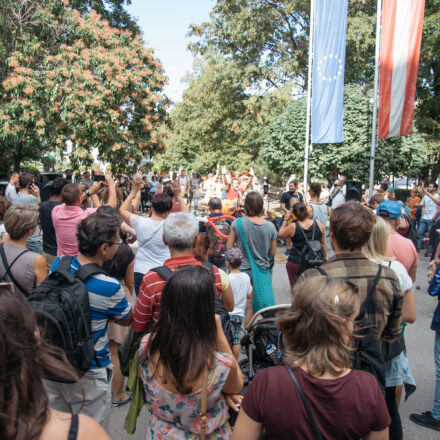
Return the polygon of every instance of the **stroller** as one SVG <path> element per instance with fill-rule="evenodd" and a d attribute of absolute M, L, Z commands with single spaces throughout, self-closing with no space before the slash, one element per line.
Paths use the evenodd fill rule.
<path fill-rule="evenodd" d="M 278 314 L 288 310 L 292 306 L 289 304 L 282 304 L 265 308 L 256 312 L 247 326 L 244 335 L 240 341 L 242 352 L 246 353 L 247 357 L 238 362 L 244 378 L 244 385 L 247 386 L 258 371 L 271 366 L 281 365 L 283 354 L 282 336 L 276 325 L 276 318 Z"/>

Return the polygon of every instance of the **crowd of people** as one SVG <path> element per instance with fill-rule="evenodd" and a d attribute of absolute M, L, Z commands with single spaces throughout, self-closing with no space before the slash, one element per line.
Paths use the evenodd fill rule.
<path fill-rule="evenodd" d="M 281 438 L 370 439 L 403 439 L 399 408 L 403 391 L 407 397 L 417 389 L 403 335 L 405 326 L 417 320 L 413 289 L 421 248 L 427 243 L 434 275 L 430 292 L 440 292 L 440 249 L 438 237 L 440 202 L 436 184 L 414 188 L 405 203 L 397 201 L 392 185 L 385 180 L 374 193 L 352 201 L 345 177 L 338 178 L 330 188 L 315 182 L 305 189 L 292 174 L 279 198 L 279 216 L 264 208 L 270 184 L 266 174 L 260 181 L 253 171 L 233 174 L 218 166 L 216 172 L 202 178 L 198 172 L 138 173 L 132 176 L 84 172 L 82 179 L 60 175 L 41 188 L 31 173 L 12 173 L 4 197 L 0 197 L 0 346 L 3 353 L 1 364 L 0 431 L 6 440 L 57 438 L 108 439 L 112 407 L 130 406 L 125 428 L 132 433 L 136 423 L 146 425 L 147 439 L 176 438 L 238 439 Z M 255 312 L 276 304 L 271 275 L 279 241 L 286 241 L 286 273 L 291 287 L 292 305 L 275 320 L 283 341 L 282 364 L 263 369 L 248 384 L 239 365 L 241 335 Z M 90 357 L 83 341 L 77 346 L 80 324 L 58 340 L 42 322 L 53 324 L 62 308 L 67 330 L 79 320 L 67 307 L 66 293 L 77 278 L 89 296 L 82 325 L 89 326 Z M 433 410 L 410 416 L 415 423 L 440 431 L 440 305 L 434 315 L 432 327 L 436 332 L 436 392 Z M 60 301 L 49 313 L 41 292 L 51 292 L 50 301 Z M 144 403 L 148 409 L 148 420 L 136 420 Z M 240 411 L 235 426 L 228 422 L 231 414 Z"/>

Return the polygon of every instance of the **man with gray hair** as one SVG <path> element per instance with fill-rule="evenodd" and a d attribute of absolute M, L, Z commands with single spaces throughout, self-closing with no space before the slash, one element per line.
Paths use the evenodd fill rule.
<path fill-rule="evenodd" d="M 201 265 L 203 264 L 194 257 L 194 249 L 197 245 L 198 238 L 199 226 L 197 219 L 191 214 L 184 212 L 170 214 L 164 222 L 163 229 L 163 239 L 165 243 L 169 248 L 171 258 L 165 261 L 163 265 L 174 271 L 183 266 L 190 265 Z M 139 289 L 139 293 L 134 311 L 134 315 L 132 327 L 135 332 L 142 332 L 146 330 L 157 322 L 159 316 L 161 297 L 166 281 L 153 269 L 145 274 Z M 217 294 L 222 300 L 227 310 L 232 311 L 234 307 L 234 302 L 231 289 L 223 292 L 220 272 L 216 266 L 212 266 L 215 277 L 215 285 Z"/>

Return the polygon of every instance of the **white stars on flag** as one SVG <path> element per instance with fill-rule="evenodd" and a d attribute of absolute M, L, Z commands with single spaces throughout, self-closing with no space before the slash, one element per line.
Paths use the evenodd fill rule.
<path fill-rule="evenodd" d="M 330 82 L 335 81 L 341 76 L 344 69 L 343 63 L 341 58 L 336 54 L 330 53 L 319 60 L 317 68 L 319 79 L 320 77 L 323 81 Z"/>

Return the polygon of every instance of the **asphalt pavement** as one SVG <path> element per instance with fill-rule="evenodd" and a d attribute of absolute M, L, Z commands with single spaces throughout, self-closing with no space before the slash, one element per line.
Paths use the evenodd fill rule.
<path fill-rule="evenodd" d="M 405 334 L 408 358 L 417 386 L 415 393 L 411 395 L 406 402 L 402 399 L 400 410 L 404 432 L 404 439 L 417 440 L 440 440 L 440 432 L 418 426 L 409 420 L 409 415 L 414 412 L 423 412 L 431 409 L 433 400 L 435 381 L 435 368 L 433 356 L 434 338 L 434 332 L 430 330 L 430 324 L 437 300 L 427 295 L 427 269 L 428 259 L 423 257 L 421 253 L 416 282 L 415 296 L 417 308 L 417 318 L 415 323 L 406 327 Z M 146 423 L 147 415 L 145 407 L 139 416 L 136 431 L 132 436 L 126 433 L 123 426 L 128 409 L 128 405 L 121 408 L 112 409 L 110 435 L 113 440 L 142 440 L 146 438 Z M 277 304 L 290 303 L 290 287 L 284 264 L 275 264 L 273 278 L 274 291 Z M 283 248 L 278 249 L 282 252 Z"/>

